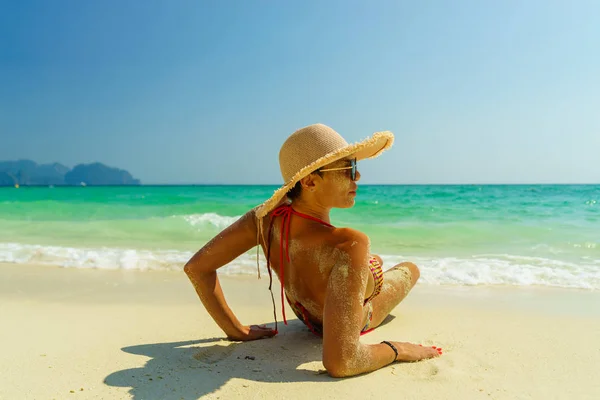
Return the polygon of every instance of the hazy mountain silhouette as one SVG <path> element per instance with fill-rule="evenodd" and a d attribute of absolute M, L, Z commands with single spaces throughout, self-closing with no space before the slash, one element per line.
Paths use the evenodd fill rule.
<path fill-rule="evenodd" d="M 141 185 L 139 179 L 134 179 L 130 173 L 124 170 L 107 166 L 101 163 L 84 164 L 80 164 L 71 169 L 59 163 L 47 164 L 38 164 L 30 160 L 19 160 L 15 161 L 0 161 L 0 186 L 13 186 L 17 184 L 22 186 L 33 185 L 84 185 L 88 186 L 99 185 Z"/>

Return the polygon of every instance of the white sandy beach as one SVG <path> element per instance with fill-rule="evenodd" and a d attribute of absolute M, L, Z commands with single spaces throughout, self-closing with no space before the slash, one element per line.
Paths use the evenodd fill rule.
<path fill-rule="evenodd" d="M 184 273 L 68 269 L 45 266 L 0 264 L 0 399 L 232 399 L 275 398 L 298 399 L 316 398 L 407 399 L 600 399 L 600 345 L 600 293 L 570 290 L 491 288 L 448 288 L 418 285 L 411 294 L 393 313 L 394 319 L 361 339 L 367 344 L 387 339 L 439 345 L 445 350 L 442 357 L 424 362 L 396 364 L 363 376 L 339 380 L 324 374 L 321 362 L 321 343 L 295 318 L 286 326 L 280 325 L 278 336 L 272 339 L 243 343 L 228 342 L 204 310 Z M 229 304 L 244 323 L 270 323 L 273 317 L 267 279 L 228 276 L 221 279 Z"/>

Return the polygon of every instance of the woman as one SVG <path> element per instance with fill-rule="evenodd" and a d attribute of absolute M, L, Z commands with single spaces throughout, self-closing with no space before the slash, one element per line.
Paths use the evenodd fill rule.
<path fill-rule="evenodd" d="M 285 297 L 299 319 L 305 323 L 313 333 L 323 337 L 323 364 L 330 375 L 336 377 L 350 376 L 372 371 L 396 361 L 414 361 L 440 356 L 441 349 L 400 342 L 385 341 L 379 344 L 367 345 L 359 341 L 360 336 L 378 326 L 409 292 L 419 278 L 419 269 L 413 263 L 403 262 L 382 274 L 380 256 L 371 255 L 369 238 L 361 232 L 348 228 L 338 228 L 331 224 L 329 213 L 332 208 L 348 208 L 354 205 L 360 174 L 355 167 L 358 160 L 375 157 L 392 146 L 394 138 L 391 132 L 380 132 L 361 142 L 350 145 L 330 127 L 317 123 L 296 131 L 283 143 L 279 156 L 280 167 L 285 184 L 266 202 L 250 211 L 208 243 L 191 258 L 184 269 L 207 310 L 229 339 L 244 341 L 274 336 L 278 330 L 256 325 L 244 326 L 232 312 L 226 302 L 215 271 L 257 245 L 262 246 L 270 276 L 272 266 L 281 283 L 282 314 L 287 325 L 283 301 Z"/>

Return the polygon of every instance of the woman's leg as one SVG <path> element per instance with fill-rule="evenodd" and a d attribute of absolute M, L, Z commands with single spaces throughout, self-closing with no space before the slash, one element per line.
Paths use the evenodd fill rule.
<path fill-rule="evenodd" d="M 372 320 L 369 327 L 374 328 L 381 324 L 393 309 L 407 296 L 409 292 L 416 283 L 420 276 L 420 272 L 418 268 L 415 264 L 408 262 L 402 262 L 384 273 L 384 283 L 381 292 L 372 300 L 373 312 Z"/>

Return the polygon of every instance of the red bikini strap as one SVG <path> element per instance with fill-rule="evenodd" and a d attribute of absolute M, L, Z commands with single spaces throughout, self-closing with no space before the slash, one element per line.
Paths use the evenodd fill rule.
<path fill-rule="evenodd" d="M 280 275 L 282 312 L 284 323 L 287 326 L 287 321 L 285 313 L 284 292 L 284 261 L 290 262 L 289 249 L 289 236 L 291 220 L 291 215 L 294 214 L 303 218 L 318 222 L 329 227 L 333 227 L 333 225 L 315 217 L 295 211 L 289 204 L 283 204 L 275 209 L 272 213 L 268 236 L 269 244 L 267 248 L 267 264 L 270 280 L 269 290 L 271 290 L 272 278 L 270 267 L 270 246 L 271 232 L 275 218 L 281 215 L 282 217 L 280 243 Z M 276 322 L 276 331 L 277 329 L 277 320 Z M 284 246 L 284 240 L 285 242 L 285 249 Z"/>
<path fill-rule="evenodd" d="M 267 246 L 267 268 L 269 276 L 269 290 L 271 294 L 273 306 L 273 310 L 275 322 L 275 330 L 278 334 L 278 325 L 277 320 L 275 303 L 273 294 L 272 289 L 272 272 L 270 266 L 270 262 L 271 246 L 270 246 L 272 234 L 272 230 L 274 222 L 274 218 L 271 218 L 267 239 L 266 248 Z"/>
<path fill-rule="evenodd" d="M 295 214 L 296 215 L 313 221 L 318 222 L 324 225 L 329 227 L 333 227 L 334 226 L 318 218 L 305 214 L 299 212 L 295 210 L 290 206 L 288 207 L 291 209 L 291 213 Z"/>

